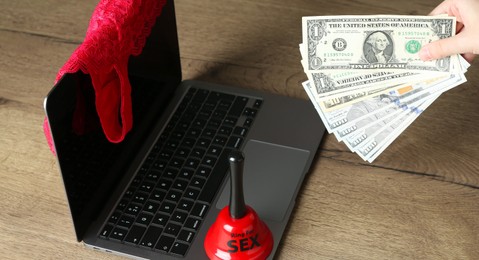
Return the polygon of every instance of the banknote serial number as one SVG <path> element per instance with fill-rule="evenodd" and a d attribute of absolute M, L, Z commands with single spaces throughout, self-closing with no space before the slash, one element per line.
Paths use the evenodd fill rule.
<path fill-rule="evenodd" d="M 429 36 L 431 35 L 430 32 L 411 31 L 398 31 L 397 34 L 399 36 Z"/>
<path fill-rule="evenodd" d="M 336 57 L 352 57 L 355 55 L 352 53 L 348 53 L 339 52 L 335 53 L 324 53 L 324 57 L 329 57 L 327 58 Z"/>

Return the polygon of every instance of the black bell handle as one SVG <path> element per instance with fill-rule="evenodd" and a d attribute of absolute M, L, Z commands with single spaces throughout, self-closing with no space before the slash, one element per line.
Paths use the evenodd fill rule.
<path fill-rule="evenodd" d="M 230 168 L 230 182 L 231 186 L 230 193 L 229 212 L 231 217 L 235 219 L 239 219 L 246 215 L 246 206 L 244 198 L 243 183 L 244 157 L 243 153 L 238 150 L 233 150 L 230 154 L 229 158 Z"/>

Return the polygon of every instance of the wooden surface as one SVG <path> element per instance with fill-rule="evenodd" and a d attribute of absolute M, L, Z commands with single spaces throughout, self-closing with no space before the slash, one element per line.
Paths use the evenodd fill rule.
<path fill-rule="evenodd" d="M 430 107 L 372 164 L 364 162 L 331 136 L 326 136 L 311 173 L 305 183 L 292 218 L 277 255 L 277 259 L 479 259 L 479 101 L 479 63 L 477 59 L 466 75 L 468 82 L 444 94 Z M 42 130 L 44 97 L 52 86 L 56 73 L 83 38 L 97 0 L 0 0 L 0 254 L 3 259 L 117 259 L 121 258 L 87 249 L 75 239 L 55 158 L 49 151 Z M 363 1 L 247 0 L 238 1 L 226 0 L 177 0 L 176 5 L 184 79 L 201 79 L 308 99 L 300 83 L 306 79 L 301 66 L 298 45 L 301 41 L 301 17 L 308 15 L 371 14 L 426 14 L 440 1 L 418 1 L 414 0 L 392 1 L 368 0 Z"/>

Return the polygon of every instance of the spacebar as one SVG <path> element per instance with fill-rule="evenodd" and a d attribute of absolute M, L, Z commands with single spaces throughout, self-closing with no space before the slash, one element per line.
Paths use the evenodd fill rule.
<path fill-rule="evenodd" d="M 228 170 L 229 166 L 229 162 L 228 158 L 231 151 L 231 149 L 225 149 L 220 155 L 216 165 L 213 169 L 203 189 L 203 190 L 198 198 L 199 201 L 202 201 L 210 204 L 213 200 L 221 185 Z"/>

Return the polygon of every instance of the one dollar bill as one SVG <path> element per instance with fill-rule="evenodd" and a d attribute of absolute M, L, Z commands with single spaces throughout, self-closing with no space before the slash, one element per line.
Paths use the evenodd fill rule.
<path fill-rule="evenodd" d="M 303 17 L 302 23 L 303 37 L 303 44 L 307 45 L 306 70 L 312 72 L 318 72 L 328 70 L 342 71 L 347 70 L 390 70 L 426 72 L 440 72 L 451 73 L 455 59 L 448 57 L 432 61 L 423 61 L 419 58 L 418 53 L 422 46 L 433 41 L 454 36 L 456 29 L 456 21 L 454 17 L 436 16 L 412 16 L 398 15 L 394 16 L 377 15 L 373 16 L 315 16 Z"/>

